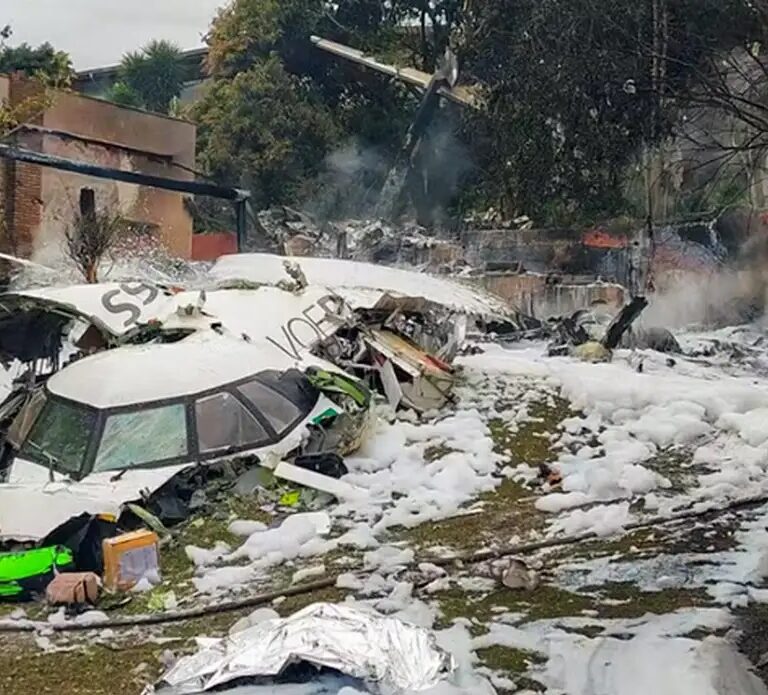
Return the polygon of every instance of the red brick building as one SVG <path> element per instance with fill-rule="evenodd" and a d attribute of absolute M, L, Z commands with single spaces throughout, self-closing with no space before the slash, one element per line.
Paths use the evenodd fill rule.
<path fill-rule="evenodd" d="M 175 255 L 189 259 L 192 251 L 192 219 L 184 203 L 184 194 L 102 179 L 0 158 L 0 251 L 43 262 L 60 254 L 65 231 L 79 211 L 88 206 L 115 211 L 147 233 L 153 235 Z M 45 112 L 21 127 L 13 139 L 22 148 L 82 162 L 169 178 L 192 180 L 195 160 L 196 125 L 183 120 L 123 107 L 77 93 L 59 91 Z M 35 93 L 36 85 L 22 78 L 0 75 L 0 102 L 19 104 Z"/>

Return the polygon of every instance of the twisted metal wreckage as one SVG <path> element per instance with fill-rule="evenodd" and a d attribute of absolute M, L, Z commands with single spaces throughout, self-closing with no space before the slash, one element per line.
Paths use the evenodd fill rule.
<path fill-rule="evenodd" d="M 339 478 L 345 471 L 341 456 L 359 448 L 373 421 L 371 391 L 379 392 L 392 406 L 424 411 L 439 408 L 450 399 L 455 376 L 451 363 L 470 333 L 485 324 L 515 332 L 532 327 L 526 318 L 487 294 L 451 281 L 404 270 L 331 259 L 291 259 L 264 254 L 244 254 L 223 258 L 212 268 L 213 286 L 199 291 L 137 283 L 48 287 L 0 295 L 0 357 L 6 365 L 24 365 L 0 409 L 3 446 L 0 462 L 0 541 L 37 542 L 77 515 L 126 514 L 126 503 L 137 503 L 168 523 L 185 517 L 191 497 L 213 472 L 234 465 L 237 473 L 256 465 L 271 469 L 273 476 L 344 499 L 360 493 Z"/>

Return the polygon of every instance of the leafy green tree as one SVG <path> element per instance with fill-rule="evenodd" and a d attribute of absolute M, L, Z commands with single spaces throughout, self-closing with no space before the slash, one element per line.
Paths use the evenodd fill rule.
<path fill-rule="evenodd" d="M 10 25 L 0 26 L 0 73 L 23 72 L 31 79 L 38 82 L 40 89 L 20 102 L 13 105 L 0 102 L 0 138 L 7 137 L 26 121 L 40 115 L 52 102 L 54 93 L 53 88 L 67 87 L 73 75 L 70 58 L 66 53 L 54 50 L 47 42 L 34 49 L 25 43 L 15 47 L 9 46 L 7 42 L 13 34 Z"/>
<path fill-rule="evenodd" d="M 447 44 L 459 53 L 465 81 L 480 85 L 486 108 L 462 113 L 462 135 L 474 165 L 465 189 L 464 206 L 498 206 L 508 215 L 529 214 L 541 223 L 565 223 L 642 210 L 627 198 L 627 172 L 647 153 L 679 131 L 686 108 L 716 102 L 727 110 L 739 105 L 738 94 L 722 89 L 721 73 L 716 68 L 722 56 L 738 46 L 750 56 L 754 43 L 765 44 L 767 0 L 400 0 L 235 0 L 216 18 L 209 36 L 209 70 L 215 86 L 195 111 L 200 127 L 201 159 L 215 170 L 253 182 L 255 198 L 263 205 L 297 196 L 337 142 L 354 142 L 362 151 L 375 150 L 385 162 L 398 149 L 419 97 L 378 75 L 316 51 L 308 40 L 313 32 L 394 61 L 432 71 Z M 270 94 L 264 75 L 281 78 L 273 87 L 304 119 L 313 114 L 323 136 L 314 137 L 297 123 L 288 128 L 281 114 L 250 124 L 257 136 L 249 141 L 244 117 L 257 95 Z M 269 177 L 276 172 L 288 176 L 290 184 L 285 190 Z M 742 100 L 738 116 L 754 120 L 755 107 L 745 108 Z M 230 153 L 242 169 L 227 172 Z M 230 137 L 226 118 L 240 124 Z M 766 61 L 755 64 L 768 76 Z"/>
<path fill-rule="evenodd" d="M 471 75 L 485 86 L 488 107 L 485 113 L 469 113 L 465 132 L 478 161 L 478 187 L 489 202 L 499 204 L 509 214 L 528 214 L 547 221 L 567 222 L 625 211 L 623 189 L 625 170 L 643 147 L 652 147 L 672 133 L 677 121 L 676 96 L 691 88 L 701 68 L 703 58 L 733 46 L 749 29 L 739 0 L 508 0 L 497 3 L 477 3 L 464 31 L 473 39 L 465 44 L 465 64 Z"/>
<path fill-rule="evenodd" d="M 419 103 L 405 88 L 368 71 L 353 68 L 315 49 L 308 38 L 315 33 L 365 48 L 388 42 L 384 4 L 367 0 L 342 0 L 335 5 L 319 0 L 237 0 L 220 12 L 210 31 L 208 67 L 214 85 L 191 114 L 198 123 L 199 160 L 212 173 L 227 176 L 230 181 L 251 186 L 254 199 L 261 207 L 280 202 L 297 202 L 297 198 L 317 194 L 316 179 L 333 147 L 356 140 L 361 148 L 396 148 L 408 123 L 408 110 L 403 105 Z M 260 98 L 270 105 L 266 111 L 257 104 Z"/>
<path fill-rule="evenodd" d="M 173 43 L 162 40 L 154 40 L 138 51 L 129 53 L 124 56 L 119 69 L 119 80 L 109 92 L 107 98 L 123 105 L 139 107 L 161 113 L 169 113 L 173 102 L 180 95 L 188 76 L 184 63 L 181 49 Z"/>
<path fill-rule="evenodd" d="M 124 82 L 118 81 L 109 89 L 106 95 L 107 100 L 122 106 L 137 108 L 145 108 L 145 103 L 140 94 L 133 88 Z"/>
<path fill-rule="evenodd" d="M 12 33 L 10 27 L 6 26 L 0 30 L 0 73 L 24 72 L 31 78 L 37 78 L 49 84 L 56 86 L 68 85 L 74 75 L 71 60 L 67 53 L 55 50 L 51 44 L 46 42 L 37 47 L 32 47 L 26 42 L 14 47 L 7 45 L 6 41 L 11 37 Z"/>
<path fill-rule="evenodd" d="M 227 77 L 248 69 L 256 62 L 274 53 L 279 54 L 289 71 L 298 74 L 306 71 L 315 55 L 308 37 L 318 28 L 326 10 L 326 3 L 321 0 L 236 0 L 220 10 L 211 28 L 208 38 L 209 48 L 208 65 L 210 73 L 215 77 Z"/>
<path fill-rule="evenodd" d="M 340 132 L 328 107 L 324 105 L 311 83 L 288 73 L 275 55 L 257 63 L 230 79 L 216 81 L 192 112 L 199 125 L 199 147 L 202 163 L 212 175 L 235 184 L 252 188 L 256 207 L 291 201 L 307 180 L 316 175 L 322 165 L 323 155 L 339 138 Z"/>

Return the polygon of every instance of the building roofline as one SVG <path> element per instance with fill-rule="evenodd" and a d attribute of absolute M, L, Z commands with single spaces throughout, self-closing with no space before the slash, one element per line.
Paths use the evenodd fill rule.
<path fill-rule="evenodd" d="M 66 94 L 70 94 L 85 99 L 113 106 L 122 109 L 177 122 L 184 123 L 189 125 L 196 126 L 196 123 L 192 120 L 158 112 L 144 109 L 137 107 L 119 104 L 104 98 L 83 93 L 77 90 L 55 90 Z"/>
<path fill-rule="evenodd" d="M 85 80 L 116 73 L 120 67 L 120 63 L 110 65 L 95 67 L 76 71 L 75 76 L 76 80 Z M 196 58 L 203 58 L 207 56 L 209 51 L 208 47 L 200 47 L 183 51 L 181 52 L 182 60 Z"/>
<path fill-rule="evenodd" d="M 106 99 L 84 93 L 75 89 L 55 89 L 54 92 L 73 96 L 113 106 L 117 108 L 128 110 L 142 114 L 195 126 L 197 125 L 195 121 L 188 119 L 148 110 L 132 106 L 117 104 Z M 8 73 L 0 72 L 0 78 L 4 78 L 11 79 L 12 76 Z"/>

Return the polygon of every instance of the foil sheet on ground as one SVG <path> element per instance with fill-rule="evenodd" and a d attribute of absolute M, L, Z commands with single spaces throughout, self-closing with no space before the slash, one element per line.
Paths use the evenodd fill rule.
<path fill-rule="evenodd" d="M 438 648 L 431 632 L 390 617 L 386 617 L 349 606 L 322 603 L 313 605 L 285 619 L 268 620 L 223 639 L 208 640 L 198 653 L 181 659 L 161 680 L 158 685 L 145 691 L 145 695 L 184 695 L 209 691 L 227 684 L 243 684 L 244 679 L 262 680 L 283 675 L 287 667 L 298 663 L 311 664 L 319 669 L 329 669 L 366 682 L 371 685 L 401 692 L 417 692 L 431 689 L 451 674 L 454 668 L 453 658 Z"/>

